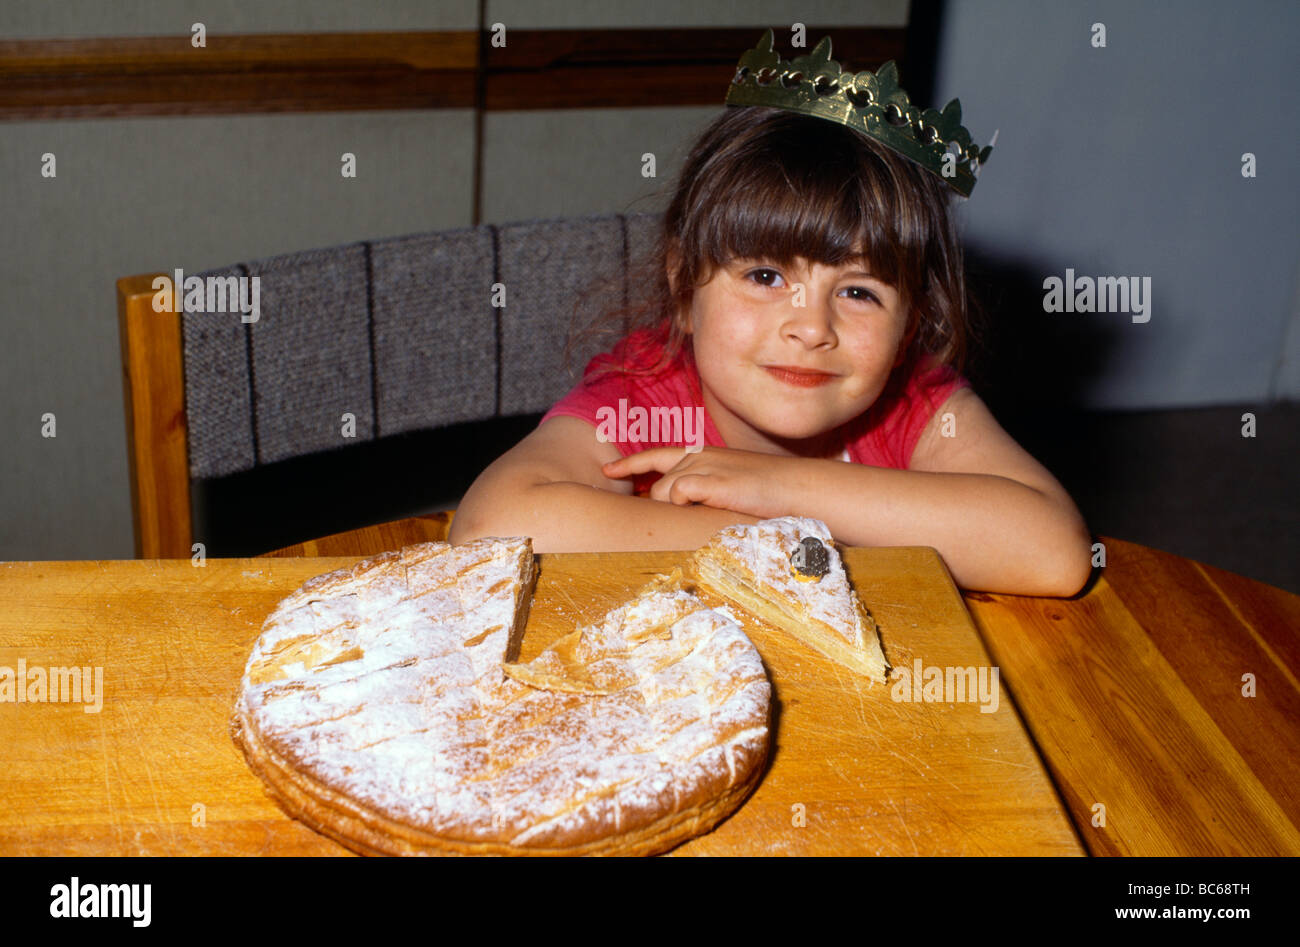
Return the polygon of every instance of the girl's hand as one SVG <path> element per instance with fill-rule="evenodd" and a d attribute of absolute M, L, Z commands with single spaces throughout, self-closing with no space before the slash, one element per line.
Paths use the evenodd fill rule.
<path fill-rule="evenodd" d="M 683 506 L 695 503 L 764 518 L 771 518 L 792 514 L 798 481 L 798 465 L 805 463 L 802 459 L 733 449 L 706 447 L 696 453 L 687 453 L 685 448 L 670 447 L 649 449 L 605 464 L 602 471 L 609 479 L 620 479 L 655 470 L 664 475 L 651 486 L 650 498 Z"/>

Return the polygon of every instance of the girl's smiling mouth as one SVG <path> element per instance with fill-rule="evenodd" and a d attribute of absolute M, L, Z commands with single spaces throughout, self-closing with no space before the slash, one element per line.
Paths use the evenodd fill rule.
<path fill-rule="evenodd" d="M 763 366 L 768 373 L 783 383 L 797 387 L 815 387 L 828 383 L 836 377 L 834 374 L 791 366 Z"/>

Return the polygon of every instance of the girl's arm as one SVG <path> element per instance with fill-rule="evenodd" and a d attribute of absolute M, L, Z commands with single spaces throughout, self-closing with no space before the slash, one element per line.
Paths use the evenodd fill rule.
<path fill-rule="evenodd" d="M 908 471 L 849 463 L 714 449 L 683 458 L 681 450 L 651 450 L 625 458 L 604 470 L 613 477 L 654 469 L 666 472 L 650 495 L 677 503 L 701 503 L 741 510 L 760 517 L 803 515 L 824 520 L 837 540 L 849 545 L 921 545 L 936 548 L 962 588 L 1027 595 L 1072 596 L 1086 584 L 1091 571 L 1091 536 L 1079 511 L 1060 483 L 1003 430 L 971 389 L 960 389 L 934 414 L 917 445 Z M 952 413 L 956 436 L 942 437 L 943 414 Z"/>
<path fill-rule="evenodd" d="M 757 517 L 704 506 L 686 507 L 632 495 L 631 481 L 605 478 L 601 465 L 622 456 L 615 445 L 597 440 L 594 426 L 570 416 L 552 417 L 492 464 L 478 478 L 462 500 L 453 519 L 449 540 L 454 544 L 485 536 L 531 536 L 535 552 L 654 550 L 694 549 L 703 544 L 720 528 L 737 522 L 754 523 Z"/>
<path fill-rule="evenodd" d="M 903 509 L 890 509 L 876 531 L 919 531 L 943 555 L 958 584 L 965 588 L 1017 594 L 1069 597 L 1080 591 L 1091 575 L 1092 537 L 1075 503 L 1058 480 L 1003 429 L 981 399 L 969 387 L 957 390 L 931 418 L 911 458 L 908 471 L 876 471 L 896 477 L 919 522 L 909 523 Z M 952 437 L 942 437 L 943 416 L 952 413 Z"/>

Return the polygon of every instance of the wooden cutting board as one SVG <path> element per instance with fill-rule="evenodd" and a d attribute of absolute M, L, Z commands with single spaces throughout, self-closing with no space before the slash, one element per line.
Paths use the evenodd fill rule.
<path fill-rule="evenodd" d="M 84 704 L 0 702 L 0 741 L 6 764 L 0 771 L 0 854 L 346 854 L 346 850 L 285 816 L 267 797 L 228 736 L 227 723 L 245 661 L 265 617 L 280 599 L 308 578 L 353 563 L 354 559 L 215 559 L 198 568 L 186 560 L 0 563 L 0 668 L 85 666 L 103 668 L 102 709 L 88 714 Z M 992 702 L 904 700 L 915 689 L 869 683 L 778 631 L 751 622 L 746 627 L 763 657 L 774 689 L 773 752 L 769 768 L 749 802 L 716 830 L 677 849 L 676 854 L 1082 854 L 1082 847 L 1003 685 L 992 713 Z M 991 663 L 943 563 L 931 548 L 846 549 L 844 558 L 859 594 L 880 623 L 886 654 L 896 668 L 985 668 Z M 526 661 L 577 624 L 598 618 L 654 576 L 685 560 L 683 552 L 539 555 L 540 575 L 521 654 Z"/>

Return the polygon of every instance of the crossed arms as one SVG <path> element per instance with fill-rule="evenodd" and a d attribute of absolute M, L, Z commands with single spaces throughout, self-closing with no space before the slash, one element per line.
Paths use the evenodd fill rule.
<path fill-rule="evenodd" d="M 615 445 L 599 441 L 591 424 L 566 416 L 551 418 L 484 471 L 465 496 L 453 521 L 450 539 L 454 544 L 481 536 L 529 535 L 537 552 L 696 549 L 722 526 L 785 515 L 810 516 L 824 521 L 838 541 L 847 545 L 918 545 L 936 548 L 961 588 L 1023 595 L 1070 596 L 1082 589 L 1091 572 L 1091 536 L 1075 504 L 1057 480 L 1006 433 L 974 392 L 967 388 L 956 391 L 934 415 L 918 442 L 907 471 L 834 461 L 714 448 L 688 455 L 681 447 L 652 449 L 623 458 Z M 662 473 L 647 499 L 633 496 L 630 476 L 653 470 Z M 944 414 L 952 414 L 953 438 L 940 434 Z"/>

